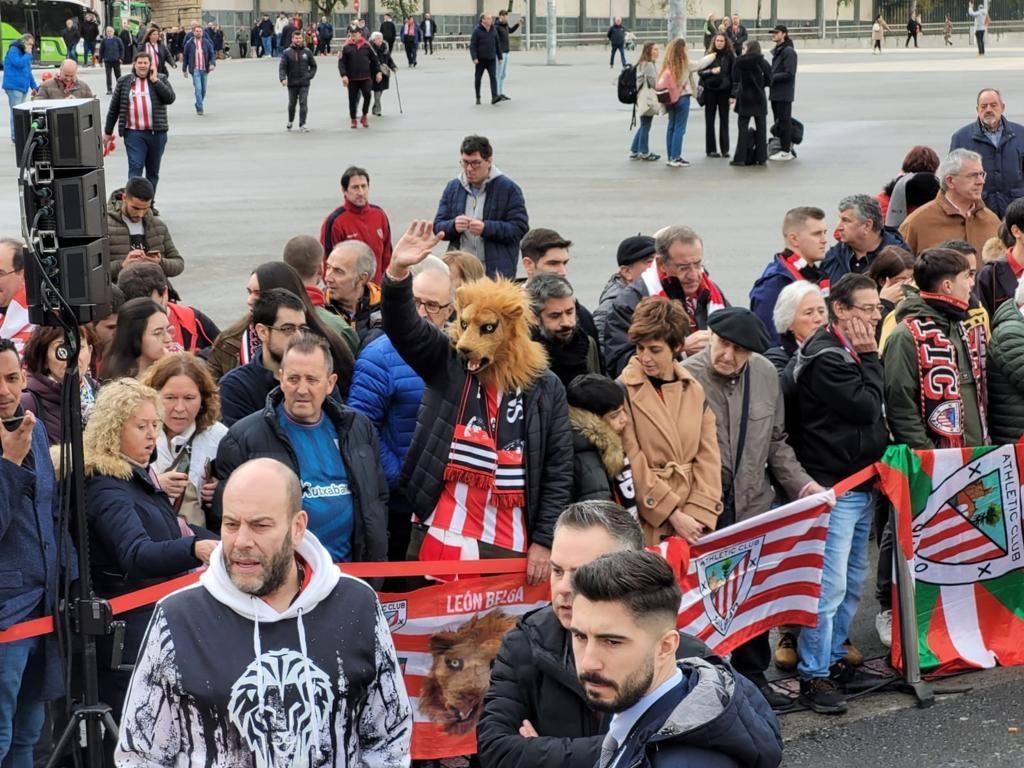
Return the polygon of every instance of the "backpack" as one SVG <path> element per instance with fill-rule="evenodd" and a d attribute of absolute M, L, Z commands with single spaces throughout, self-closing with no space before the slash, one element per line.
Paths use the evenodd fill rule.
<path fill-rule="evenodd" d="M 636 66 L 631 64 L 622 70 L 618 78 L 617 87 L 617 94 L 619 102 L 623 104 L 634 105 L 636 104 L 638 94 Z"/>

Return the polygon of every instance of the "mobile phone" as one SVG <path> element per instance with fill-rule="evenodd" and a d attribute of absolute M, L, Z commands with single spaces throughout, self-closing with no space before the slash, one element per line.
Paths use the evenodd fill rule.
<path fill-rule="evenodd" d="M 157 250 L 147 250 L 146 252 L 148 257 L 154 258 L 158 258 L 161 256 L 161 252 Z"/>
<path fill-rule="evenodd" d="M 20 428 L 26 415 L 23 413 L 20 415 L 8 418 L 4 418 L 1 420 L 8 432 L 13 432 Z"/>

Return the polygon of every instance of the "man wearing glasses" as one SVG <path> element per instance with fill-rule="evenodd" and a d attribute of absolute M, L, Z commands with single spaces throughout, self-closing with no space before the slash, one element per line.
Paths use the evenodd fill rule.
<path fill-rule="evenodd" d="M 277 385 L 277 377 L 286 346 L 290 338 L 300 331 L 308 331 L 305 307 L 300 297 L 285 289 L 277 288 L 262 292 L 253 309 L 253 322 L 262 347 L 261 354 L 246 364 L 229 371 L 219 382 L 222 414 L 221 421 L 229 427 L 239 420 L 262 409 L 265 405 L 267 396 Z"/>
<path fill-rule="evenodd" d="M 913 253 L 919 254 L 947 240 L 965 240 L 981 253 L 987 240 L 997 235 L 1001 221 L 986 205 L 983 198 L 986 177 L 981 154 L 965 149 L 954 149 L 941 162 L 936 173 L 940 180 L 940 192 L 936 199 L 922 206 L 909 215 L 900 227 L 900 233 Z"/>
<path fill-rule="evenodd" d="M 445 186 L 434 220 L 434 232 L 444 234 L 443 239 L 449 241 L 449 250 L 459 250 L 474 254 L 485 266 L 488 276 L 514 278 L 518 262 L 520 241 L 529 229 L 529 221 L 524 197 L 521 188 L 494 165 L 492 147 L 487 137 L 472 135 L 463 140 L 460 151 L 462 172 Z"/>
<path fill-rule="evenodd" d="M 380 461 L 389 487 L 388 560 L 404 560 L 409 541 L 411 524 L 408 502 L 400 495 L 399 476 L 415 430 L 417 414 L 422 400 L 424 385 L 422 380 L 396 351 L 389 337 L 382 334 L 365 346 L 357 359 L 347 403 L 349 407 L 366 415 L 375 426 L 380 437 Z M 454 310 L 454 289 L 447 265 L 437 257 L 429 256 L 416 268 L 412 285 L 413 295 L 419 316 L 435 327 L 443 330 Z"/>

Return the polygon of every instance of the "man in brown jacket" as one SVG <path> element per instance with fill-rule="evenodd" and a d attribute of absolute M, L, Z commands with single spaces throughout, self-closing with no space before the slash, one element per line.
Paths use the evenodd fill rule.
<path fill-rule="evenodd" d="M 724 508 L 718 522 L 718 528 L 767 512 L 776 502 L 771 480 L 773 476 L 790 500 L 826 490 L 804 471 L 787 441 L 784 407 L 777 369 L 762 353 L 769 347 L 769 339 L 763 323 L 747 308 L 729 307 L 718 311 L 709 318 L 710 341 L 703 351 L 684 360 L 683 366 L 703 387 L 705 396 L 714 413 L 720 454 Z M 760 687 L 768 702 L 777 708 L 788 707 L 792 702 L 769 686 L 764 674 L 773 657 L 767 632 L 736 648 L 731 661 L 738 671 Z"/>
<path fill-rule="evenodd" d="M 918 254 L 947 240 L 959 239 L 969 242 L 980 254 L 987 239 L 997 236 L 1000 219 L 987 208 L 982 198 L 986 176 L 979 153 L 964 149 L 955 149 L 944 158 L 937 171 L 941 189 L 935 200 L 920 207 L 906 218 L 898 230 L 913 253 Z"/>
<path fill-rule="evenodd" d="M 89 99 L 95 97 L 90 87 L 78 78 L 78 64 L 70 59 L 66 59 L 61 65 L 58 74 L 42 83 L 32 100 L 38 100 L 76 98 Z"/>

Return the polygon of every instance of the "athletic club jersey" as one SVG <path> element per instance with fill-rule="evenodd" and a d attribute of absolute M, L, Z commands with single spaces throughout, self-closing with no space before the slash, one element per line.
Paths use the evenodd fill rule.
<path fill-rule="evenodd" d="M 517 552 L 525 552 L 528 544 L 523 510 L 520 506 L 499 511 L 493 503 L 491 490 L 456 481 L 450 480 L 445 482 L 441 495 L 433 513 L 425 522 L 426 526 Z M 500 394 L 491 387 L 483 387 L 489 421 L 495 424 Z"/>
<path fill-rule="evenodd" d="M 129 109 L 126 129 L 137 130 L 153 130 L 152 100 L 148 81 L 142 78 L 135 77 L 129 90 Z"/>

